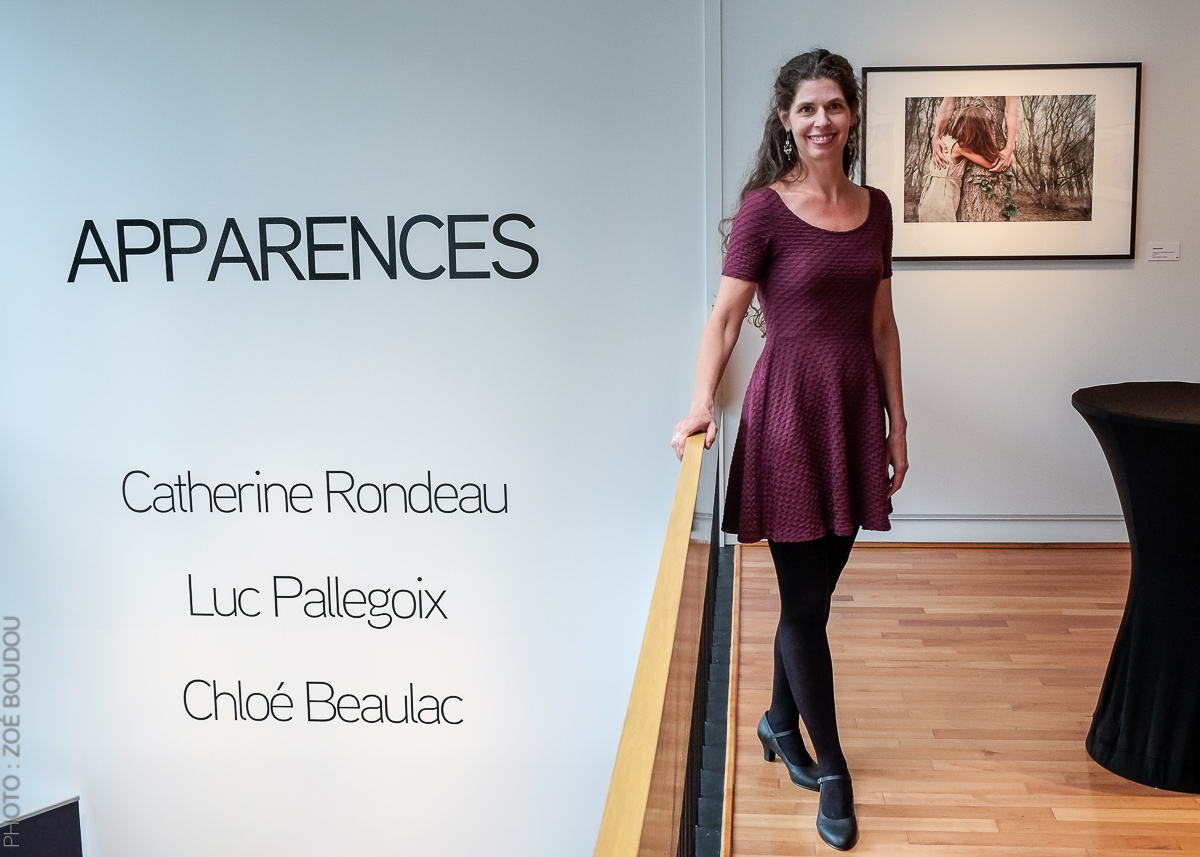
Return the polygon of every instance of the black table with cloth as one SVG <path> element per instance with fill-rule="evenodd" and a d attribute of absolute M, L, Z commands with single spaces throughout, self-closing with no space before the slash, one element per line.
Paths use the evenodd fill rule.
<path fill-rule="evenodd" d="M 1131 544 L 1131 581 L 1126 605 L 1086 743 L 1087 751 L 1100 765 L 1127 779 L 1155 787 L 1200 794 L 1200 384 L 1177 382 L 1138 382 L 1078 389 L 1071 400 L 1098 438 L 1115 481 Z"/>

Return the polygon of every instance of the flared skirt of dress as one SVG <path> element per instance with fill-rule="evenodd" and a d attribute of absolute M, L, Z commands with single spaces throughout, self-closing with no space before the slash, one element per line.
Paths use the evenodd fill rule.
<path fill-rule="evenodd" d="M 753 373 L 745 399 L 729 475 L 723 530 L 737 534 L 740 541 L 808 541 L 832 532 L 849 536 L 856 526 L 874 530 L 890 530 L 885 421 L 871 336 L 851 338 L 809 336 L 770 338 Z"/>

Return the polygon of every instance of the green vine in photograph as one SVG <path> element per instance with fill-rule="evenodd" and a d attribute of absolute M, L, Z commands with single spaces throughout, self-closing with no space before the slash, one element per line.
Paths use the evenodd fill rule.
<path fill-rule="evenodd" d="M 1014 173 L 1010 168 L 999 175 L 1002 182 L 1003 196 L 1000 196 L 995 184 L 992 174 L 972 175 L 966 181 L 973 183 L 979 186 L 985 195 L 996 199 L 1001 208 L 1001 216 L 1010 221 L 1019 216 L 1020 210 L 1013 197 Z"/>

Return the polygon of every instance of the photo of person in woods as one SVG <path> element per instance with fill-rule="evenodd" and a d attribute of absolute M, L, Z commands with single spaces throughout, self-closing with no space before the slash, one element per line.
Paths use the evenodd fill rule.
<path fill-rule="evenodd" d="M 905 222 L 1017 222 L 1091 220 L 1095 133 L 1095 95 L 1037 95 L 1033 96 L 956 96 L 905 98 Z"/>
<path fill-rule="evenodd" d="M 919 222 L 954 222 L 958 220 L 964 174 L 968 163 L 973 163 L 991 172 L 1002 155 L 995 143 L 990 123 L 990 116 L 982 106 L 971 106 L 956 114 L 944 134 L 935 133 L 929 170 L 923 180 L 918 212 Z"/>

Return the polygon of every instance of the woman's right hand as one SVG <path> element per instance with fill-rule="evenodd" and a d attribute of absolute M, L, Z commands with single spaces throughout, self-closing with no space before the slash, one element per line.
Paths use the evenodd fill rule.
<path fill-rule="evenodd" d="M 678 458 L 682 459 L 686 440 L 690 435 L 700 432 L 705 432 L 705 449 L 711 447 L 717 435 L 717 425 L 712 408 L 695 408 L 675 426 L 671 444 Z"/>

